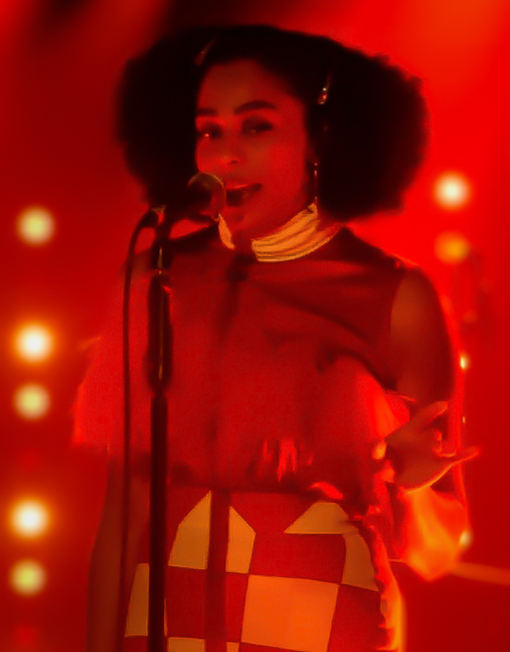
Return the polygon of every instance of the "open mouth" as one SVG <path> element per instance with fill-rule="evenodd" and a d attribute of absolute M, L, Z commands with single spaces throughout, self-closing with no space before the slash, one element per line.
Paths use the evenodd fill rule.
<path fill-rule="evenodd" d="M 245 202 L 253 197 L 257 192 L 261 190 L 262 185 L 257 183 L 258 184 L 249 184 L 232 188 L 226 188 L 226 205 L 233 207 L 239 207 Z"/>

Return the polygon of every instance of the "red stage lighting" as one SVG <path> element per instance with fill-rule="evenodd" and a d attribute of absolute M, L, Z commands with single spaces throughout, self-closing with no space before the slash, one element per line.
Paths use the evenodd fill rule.
<path fill-rule="evenodd" d="M 472 249 L 471 244 L 463 234 L 451 231 L 440 233 L 436 238 L 434 249 L 436 257 L 444 263 L 449 264 L 457 264 L 466 260 L 471 253 Z"/>
<path fill-rule="evenodd" d="M 460 365 L 461 369 L 466 370 L 470 368 L 471 364 L 471 360 L 469 355 L 465 353 L 462 353 L 460 357 Z"/>
<path fill-rule="evenodd" d="M 471 193 L 471 189 L 469 184 L 465 177 L 459 173 L 453 172 L 442 174 L 437 180 L 434 189 L 434 195 L 436 200 L 441 207 L 450 210 L 455 210 L 464 206 L 469 200 Z"/>
<path fill-rule="evenodd" d="M 16 504 L 11 514 L 11 524 L 14 531 L 19 535 L 26 538 L 31 538 L 36 537 L 42 534 L 47 530 L 49 521 L 49 514 L 47 509 L 40 501 L 34 500 L 24 500 Z"/>
<path fill-rule="evenodd" d="M 55 229 L 55 222 L 53 217 L 50 212 L 43 208 L 35 207 L 31 207 L 22 212 L 19 217 L 17 225 L 18 234 L 22 240 L 31 245 L 39 245 L 46 244 L 53 237 Z"/>
<path fill-rule="evenodd" d="M 12 566 L 9 573 L 9 582 L 13 590 L 20 595 L 30 596 L 35 595 L 41 592 L 46 584 L 47 578 L 46 570 L 40 563 L 34 560 L 27 559 L 19 561 Z"/>
<path fill-rule="evenodd" d="M 27 384 L 22 386 L 15 392 L 13 402 L 16 412 L 23 418 L 31 420 L 36 420 L 46 415 L 49 410 L 51 402 L 49 392 L 43 386 L 36 384 Z"/>
<path fill-rule="evenodd" d="M 19 331 L 15 340 L 15 347 L 20 357 L 29 362 L 39 362 L 49 357 L 53 349 L 53 338 L 49 330 L 45 327 L 38 324 L 32 324 L 26 326 Z"/>

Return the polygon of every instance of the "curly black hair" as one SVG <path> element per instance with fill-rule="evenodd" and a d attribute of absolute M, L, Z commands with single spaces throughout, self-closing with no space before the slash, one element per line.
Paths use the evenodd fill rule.
<path fill-rule="evenodd" d="M 303 101 L 307 112 L 307 129 L 319 155 L 318 196 L 320 205 L 343 221 L 401 208 L 404 191 L 412 181 L 423 158 L 428 132 L 428 115 L 419 80 L 390 63 L 387 57 L 379 55 L 372 56 L 324 37 L 259 25 L 221 26 L 203 26 L 163 38 L 144 54 L 128 62 L 119 91 L 118 139 L 123 144 L 128 167 L 146 188 L 146 198 L 150 204 L 178 204 L 186 183 L 196 171 L 194 155 L 196 137 L 194 120 L 197 94 L 203 77 L 213 65 L 239 59 L 252 59 L 283 80 L 289 93 Z M 328 99 L 323 103 L 319 102 L 326 86 Z"/>

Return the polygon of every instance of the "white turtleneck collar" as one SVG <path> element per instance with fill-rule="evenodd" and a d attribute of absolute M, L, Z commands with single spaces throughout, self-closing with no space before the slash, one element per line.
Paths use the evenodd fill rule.
<path fill-rule="evenodd" d="M 312 203 L 305 209 L 293 217 L 276 231 L 268 235 L 251 240 L 251 246 L 257 260 L 261 262 L 281 262 L 299 258 L 305 256 L 319 248 L 331 240 L 343 226 L 339 223 L 331 223 L 324 225 L 319 216 L 316 204 Z M 230 249 L 235 249 L 230 229 L 220 214 L 219 219 L 219 235 L 224 245 Z"/>

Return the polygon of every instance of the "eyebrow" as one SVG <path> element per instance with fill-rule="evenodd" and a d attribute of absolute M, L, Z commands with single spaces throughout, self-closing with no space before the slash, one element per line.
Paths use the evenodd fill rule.
<path fill-rule="evenodd" d="M 264 109 L 276 110 L 277 109 L 276 105 L 264 100 L 252 100 L 241 105 L 234 110 L 234 115 L 239 115 L 243 113 L 255 110 Z M 208 108 L 198 108 L 196 112 L 196 117 L 207 116 L 216 116 L 219 114 L 214 109 Z"/>

